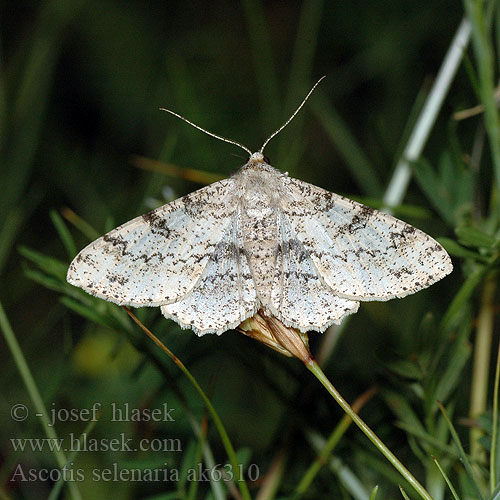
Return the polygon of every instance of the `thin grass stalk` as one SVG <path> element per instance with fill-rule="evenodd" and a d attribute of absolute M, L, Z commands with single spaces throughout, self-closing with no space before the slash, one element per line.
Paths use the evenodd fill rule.
<path fill-rule="evenodd" d="M 453 39 L 431 90 L 400 159 L 397 164 L 390 182 L 383 199 L 384 205 L 390 209 L 398 205 L 402 202 L 411 178 L 411 163 L 419 158 L 434 124 L 457 70 L 461 62 L 464 50 L 469 42 L 471 31 L 471 24 L 467 19 L 463 19 Z"/>
<path fill-rule="evenodd" d="M 201 460 L 204 446 L 206 442 L 207 430 L 207 422 L 206 415 L 203 415 L 202 423 L 199 427 L 200 431 L 198 434 L 198 440 L 199 438 L 195 462 L 195 463 L 199 463 Z M 186 496 L 186 500 L 196 500 L 199 485 L 199 481 L 195 480 L 189 485 L 188 492 Z M 212 492 L 217 499 L 216 491 L 212 491 Z M 211 485 L 218 483 L 211 480 Z"/>
<path fill-rule="evenodd" d="M 389 210 L 401 204 L 406 193 L 411 177 L 410 162 L 419 158 L 445 97 L 462 59 L 463 53 L 469 42 L 471 30 L 470 24 L 465 18 L 461 23 L 451 43 L 435 82 L 411 133 L 407 144 L 400 159 L 397 164 L 383 198 L 383 203 Z M 322 348 L 322 359 L 328 359 L 335 344 L 330 342 L 327 348 Z M 326 331 L 325 336 L 330 333 Z M 346 319 L 342 324 L 346 324 Z"/>
<path fill-rule="evenodd" d="M 485 500 L 476 477 L 476 475 L 462 445 L 459 437 L 442 403 L 438 400 L 438 406 L 444 417 L 448 426 L 450 433 L 455 444 L 459 452 L 460 459 L 475 490 L 477 494 L 477 498 L 480 500 Z"/>
<path fill-rule="evenodd" d="M 318 92 L 310 105 L 313 112 L 334 145 L 337 152 L 344 160 L 348 166 L 351 174 L 365 194 L 372 197 L 379 197 L 383 190 L 383 186 L 372 164 L 364 152 L 362 147 L 358 144 L 354 135 L 350 132 L 348 127 L 323 93 Z"/>
<path fill-rule="evenodd" d="M 371 494 L 370 495 L 369 500 L 375 500 L 378 492 L 378 485 L 376 485 L 373 489 Z"/>
<path fill-rule="evenodd" d="M 460 318 L 460 313 L 473 293 L 486 276 L 490 272 L 498 266 L 500 262 L 500 254 L 491 257 L 486 265 L 479 267 L 470 274 L 462 284 L 459 290 L 455 295 L 452 301 L 444 315 L 440 323 L 440 328 L 444 331 L 448 330 L 456 325 Z"/>
<path fill-rule="evenodd" d="M 323 448 L 314 461 L 309 467 L 296 488 L 295 493 L 300 496 L 305 493 L 320 470 L 326 463 L 329 457 L 336 446 L 353 421 L 349 415 L 345 415 L 331 433 Z M 362 394 L 352 405 L 351 407 L 357 414 L 369 399 L 373 396 L 375 389 L 373 388 Z"/>
<path fill-rule="evenodd" d="M 486 2 L 477 0 L 465 0 L 464 3 L 466 12 L 471 24 L 473 45 L 477 59 L 479 91 L 484 110 L 486 129 L 489 138 L 489 142 L 494 170 L 497 189 L 500 193 L 500 121 L 497 103 L 495 99 L 495 66 L 497 63 L 491 41 L 490 37 L 489 20 L 484 8 Z"/>
<path fill-rule="evenodd" d="M 131 318 L 148 336 L 162 351 L 166 353 L 181 370 L 195 388 L 202 398 L 216 426 L 229 459 L 235 475 L 237 476 L 236 481 L 242 496 L 246 500 L 252 500 L 244 478 L 239 477 L 239 470 L 236 453 L 225 428 L 218 414 L 198 382 L 178 357 L 169 349 L 126 307 L 122 306 Z"/>
<path fill-rule="evenodd" d="M 80 435 L 78 439 L 79 445 L 70 455 L 66 464 L 71 468 L 80 450 L 84 448 L 84 440 L 90 435 L 100 418 L 100 413 L 99 416 L 96 420 L 91 420 L 87 425 L 84 430 Z M 56 500 L 60 497 L 60 493 L 66 481 L 62 473 L 52 489 L 46 500 Z"/>
<path fill-rule="evenodd" d="M 434 500 L 428 492 L 422 485 L 389 449 L 375 433 L 357 414 L 343 398 L 323 372 L 316 361 L 312 359 L 306 366 L 322 384 L 346 413 L 399 473 L 414 489 L 423 500 Z"/>
<path fill-rule="evenodd" d="M 469 414 L 470 418 L 475 419 L 486 411 L 490 369 L 491 349 L 494 325 L 494 310 L 493 303 L 496 287 L 496 281 L 497 275 L 495 273 L 484 282 L 480 313 L 479 311 L 474 351 L 474 358 L 472 370 L 472 377 L 470 397 L 470 409 Z M 473 426 L 470 432 L 470 448 L 471 456 L 480 463 L 484 463 L 486 456 L 484 448 L 480 441 L 484 433 L 480 428 Z"/>
<path fill-rule="evenodd" d="M 0 303 L 0 327 L 18 370 L 27 390 L 29 396 L 42 424 L 43 429 L 48 439 L 52 442 L 58 442 L 58 437 L 54 428 L 51 424 L 48 417 L 49 414 L 46 408 L 30 369 L 11 326 L 1 302 Z M 73 500 L 83 500 L 78 488 L 75 482 L 69 481 L 65 484 L 67 484 L 70 495 Z M 68 463 L 64 451 L 54 448 L 53 452 L 58 465 L 61 469 Z"/>
<path fill-rule="evenodd" d="M 204 416 L 201 425 L 196 419 L 187 406 L 184 405 L 184 411 L 187 412 L 188 418 L 195 433 L 202 444 L 202 452 L 205 463 L 209 469 L 214 469 L 217 465 L 213 454 L 209 444 L 206 439 L 207 430 L 206 417 Z M 219 481 L 215 481 L 211 479 L 210 484 L 214 500 L 225 500 L 226 496 L 226 493 L 221 485 Z M 190 489 L 190 492 L 195 490 L 199 485 L 196 488 Z"/>
<path fill-rule="evenodd" d="M 442 467 L 441 466 L 438 461 L 435 457 L 432 457 L 434 462 L 436 465 L 439 471 L 443 477 L 454 499 L 455 500 L 460 500 L 459 496 L 458 495 L 449 478 Z"/>
<path fill-rule="evenodd" d="M 500 342 L 499 344 L 497 354 L 494 388 L 493 401 L 492 430 L 492 434 L 490 458 L 490 488 L 492 495 L 498 483 L 497 477 L 498 449 L 498 404 L 499 396 L 498 398 L 500 375 Z"/>
<path fill-rule="evenodd" d="M 363 481 L 358 476 L 350 467 L 337 456 L 330 456 L 325 464 L 339 481 L 343 491 L 344 489 L 349 495 L 349 499 L 356 500 L 367 500 L 370 493 L 365 486 Z M 317 452 L 321 451 L 325 444 L 324 438 L 320 435 L 313 431 L 307 433 L 307 439 L 311 447 Z M 292 500 L 296 500 L 295 495 Z"/>
<path fill-rule="evenodd" d="M 402 495 L 405 500 L 410 500 L 410 499 L 401 485 L 399 485 L 399 488 Z"/>
<path fill-rule="evenodd" d="M 285 470 L 285 466 L 288 459 L 288 453 L 286 447 L 282 447 L 278 452 L 274 458 L 262 482 L 262 485 L 255 500 L 270 500 L 274 499 L 281 483 Z"/>
<path fill-rule="evenodd" d="M 163 364 L 159 363 L 159 359 L 153 358 L 153 360 L 165 378 L 165 384 L 172 390 L 188 420 L 194 433 L 197 437 L 199 442 L 203 442 L 202 451 L 203 449 L 203 458 L 208 469 L 214 469 L 217 465 L 209 443 L 206 439 L 207 427 L 207 417 L 204 415 L 200 423 L 191 410 L 185 398 L 183 393 L 178 386 L 177 380 L 168 373 Z M 216 481 L 210 478 L 210 485 L 214 500 L 225 500 L 226 496 L 226 492 L 222 485 L 222 481 Z M 196 488 L 193 485 L 193 490 Z M 190 492 L 192 491 L 190 487 Z"/>

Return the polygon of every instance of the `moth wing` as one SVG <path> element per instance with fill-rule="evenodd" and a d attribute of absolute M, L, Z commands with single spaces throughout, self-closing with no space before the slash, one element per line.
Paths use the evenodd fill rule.
<path fill-rule="evenodd" d="M 283 177 L 286 195 L 282 197 L 282 208 L 298 238 L 308 253 L 320 275 L 336 294 L 352 300 L 386 300 L 397 297 L 403 297 L 431 285 L 451 272 L 453 267 L 450 258 L 441 245 L 425 233 L 394 217 L 297 179 Z"/>
<path fill-rule="evenodd" d="M 278 216 L 278 222 L 280 238 L 280 249 L 277 256 L 276 272 L 271 295 L 271 301 L 274 309 L 273 313 L 285 324 L 299 329 L 304 332 L 311 330 L 324 331 L 331 323 L 340 324 L 344 317 L 357 311 L 359 306 L 359 302 L 339 297 L 325 282 L 316 268 L 308 251 L 297 237 L 286 217 L 281 212 Z"/>
<path fill-rule="evenodd" d="M 199 335 L 210 333 L 220 334 L 225 331 L 235 327 L 249 317 L 253 316 L 258 308 L 258 303 L 255 285 L 247 259 L 243 250 L 240 213 L 236 212 L 233 216 L 230 224 L 226 229 L 223 237 L 217 244 L 203 272 L 194 288 L 179 301 L 160 307 L 163 315 L 176 321 L 184 328 L 191 328 Z"/>
<path fill-rule="evenodd" d="M 90 244 L 80 252 L 70 265 L 67 276 L 68 282 L 83 289 L 93 295 L 122 305 L 141 306 L 156 306 L 176 301 L 192 289 L 202 274 L 218 244 L 223 238 L 237 208 L 238 188 L 232 178 L 214 183 L 125 223 Z"/>

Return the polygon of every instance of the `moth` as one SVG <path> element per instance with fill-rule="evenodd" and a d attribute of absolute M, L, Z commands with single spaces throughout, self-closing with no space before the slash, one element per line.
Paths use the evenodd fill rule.
<path fill-rule="evenodd" d="M 317 85 L 319 80 L 289 119 L 266 140 L 258 152 L 253 153 L 245 146 L 207 131 L 172 111 L 165 110 L 210 135 L 240 147 L 249 154 L 248 162 L 232 177 L 216 182 L 125 223 L 90 244 L 80 252 L 70 265 L 67 276 L 68 282 L 95 296 L 118 304 L 137 307 L 159 306 L 163 315 L 174 320 L 183 328 L 190 328 L 199 335 L 224 332 L 237 326 L 260 310 L 303 332 L 311 330 L 323 331 L 333 323 L 338 324 L 348 315 L 357 312 L 360 301 L 386 300 L 403 297 L 431 285 L 453 271 L 450 257 L 440 244 L 420 230 L 390 215 L 289 176 L 272 167 L 263 153 L 265 147 L 297 114 Z"/>

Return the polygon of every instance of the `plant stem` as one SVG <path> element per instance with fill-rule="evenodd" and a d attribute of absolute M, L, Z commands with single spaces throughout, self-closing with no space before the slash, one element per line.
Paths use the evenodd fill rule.
<path fill-rule="evenodd" d="M 497 189 L 500 191 L 500 120 L 498 110 L 498 106 L 495 100 L 495 72 L 496 60 L 490 37 L 489 23 L 484 8 L 486 2 L 475 0 L 464 0 L 465 9 L 472 26 L 472 37 L 477 63 L 479 91 L 484 110 L 486 128 L 489 138 L 489 142 Z"/>
<path fill-rule="evenodd" d="M 328 391 L 344 411 L 379 450 L 393 466 L 411 485 L 423 500 L 433 500 L 433 498 L 421 484 L 399 460 L 387 447 L 368 425 L 364 422 L 343 398 L 326 376 L 316 361 L 312 359 L 306 366 L 322 384 Z"/>
<path fill-rule="evenodd" d="M 9 322 L 1 303 L 0 304 L 0 327 L 18 370 L 24 383 L 30 398 L 37 414 L 39 414 L 43 429 L 49 441 L 54 443 L 59 441 L 54 428 L 49 421 L 47 410 L 32 374 L 13 330 Z M 66 481 L 72 500 L 83 500 L 76 483 L 72 481 Z M 66 465 L 70 465 L 63 451 L 55 448 L 53 452 L 58 465 L 61 469 Z"/>
<path fill-rule="evenodd" d="M 449 478 L 441 466 L 438 460 L 434 457 L 433 456 L 433 460 L 438 469 L 445 481 L 452 494 L 454 499 L 456 500 L 460 500 L 460 499 L 454 487 Z"/>
<path fill-rule="evenodd" d="M 464 467 L 468 477 L 473 486 L 476 491 L 477 497 L 480 500 L 485 500 L 481 490 L 481 486 L 478 481 L 478 475 L 473 468 L 471 464 L 469 459 L 466 454 L 459 437 L 449 417 L 443 404 L 439 400 L 437 403 L 441 412 L 445 419 L 450 432 L 452 438 L 459 453 L 460 459 Z"/>
<path fill-rule="evenodd" d="M 397 164 L 383 198 L 383 204 L 388 210 L 402 203 L 411 177 L 410 163 L 419 157 L 424 147 L 450 85 L 461 61 L 463 53 L 470 39 L 471 29 L 470 23 L 465 18 L 461 23 L 452 41 L 431 91 L 415 124 L 402 155 Z M 364 160 L 360 153 L 354 160 L 363 167 L 363 172 L 369 175 L 371 166 Z M 323 119 L 326 132 L 333 132 L 334 124 L 331 119 L 333 113 L 330 113 L 330 122 L 326 121 L 325 114 L 316 114 Z M 321 359 L 326 359 L 331 353 L 335 343 L 331 343 L 322 349 Z M 339 134 L 342 127 L 336 127 L 335 135 Z M 313 101 L 312 105 L 315 110 L 319 109 Z M 348 319 L 342 323 L 341 328 L 347 323 Z M 323 338 L 328 339 L 326 332 Z M 337 143 L 338 148 L 342 147 Z"/>
<path fill-rule="evenodd" d="M 418 159 L 426 142 L 448 90 L 462 59 L 463 52 L 469 41 L 471 30 L 471 26 L 468 20 L 463 19 L 453 39 L 431 90 L 400 159 L 397 164 L 383 200 L 385 206 L 390 209 L 400 204 L 404 196 L 411 177 L 410 163 Z"/>
<path fill-rule="evenodd" d="M 195 388 L 202 398 L 216 426 L 234 471 L 235 480 L 240 490 L 242 498 L 246 500 L 252 500 L 244 478 L 240 477 L 240 468 L 238 465 L 236 453 L 222 422 L 218 414 L 198 382 L 178 357 L 169 349 L 126 307 L 122 306 L 135 323 L 141 328 L 156 345 L 170 357 L 175 364 L 179 367 Z"/>
<path fill-rule="evenodd" d="M 472 370 L 472 377 L 470 399 L 470 410 L 469 414 L 470 418 L 475 419 L 481 414 L 486 411 L 488 383 L 490 368 L 491 348 L 494 323 L 494 314 L 493 303 L 496 286 L 496 272 L 485 281 L 482 296 L 481 307 L 478 318 L 474 352 L 474 360 Z M 470 438 L 471 456 L 481 463 L 485 461 L 485 452 L 480 440 L 483 435 L 483 431 L 477 427 L 472 427 L 470 433 Z"/>
<path fill-rule="evenodd" d="M 495 376 L 493 402 L 493 416 L 491 448 L 490 461 L 490 488 L 492 494 L 496 487 L 497 483 L 497 467 L 498 439 L 498 398 L 500 374 L 500 344 L 499 342 L 497 357 Z"/>
<path fill-rule="evenodd" d="M 296 488 L 295 492 L 297 495 L 301 495 L 305 493 L 320 470 L 327 461 L 331 453 L 347 430 L 352 422 L 352 420 L 349 415 L 345 415 L 332 432 L 324 446 L 314 461 L 309 467 Z M 353 411 L 358 412 L 377 390 L 373 388 L 363 394 L 353 403 L 352 407 Z"/>

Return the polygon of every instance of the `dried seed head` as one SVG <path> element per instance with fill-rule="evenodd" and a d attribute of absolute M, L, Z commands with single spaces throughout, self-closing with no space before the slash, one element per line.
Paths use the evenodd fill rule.
<path fill-rule="evenodd" d="M 261 308 L 253 317 L 247 319 L 237 327 L 237 331 L 242 333 L 259 341 L 285 355 L 291 357 L 296 357 L 306 364 L 312 361 L 313 359 L 308 346 L 308 338 L 306 333 L 301 332 L 297 329 L 292 327 L 288 327 L 275 317 L 266 315 Z"/>

